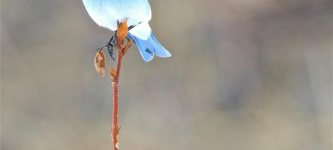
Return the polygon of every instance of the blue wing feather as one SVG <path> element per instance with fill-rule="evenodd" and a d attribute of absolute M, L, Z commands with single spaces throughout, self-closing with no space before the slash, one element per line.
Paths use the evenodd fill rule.
<path fill-rule="evenodd" d="M 154 54 L 160 57 L 170 57 L 171 55 L 172 54 L 168 51 L 162 46 L 160 44 L 156 39 L 153 33 L 151 33 L 150 37 L 146 40 L 142 40 L 136 37 L 129 33 L 128 33 L 127 37 L 131 39 L 132 37 L 135 44 L 136 44 L 139 50 L 141 55 L 146 62 L 147 62 L 153 59 L 154 55 Z"/>

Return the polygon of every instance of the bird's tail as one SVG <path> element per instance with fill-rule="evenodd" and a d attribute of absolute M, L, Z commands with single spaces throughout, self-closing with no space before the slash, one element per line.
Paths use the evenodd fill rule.
<path fill-rule="evenodd" d="M 129 33 L 128 33 L 127 37 L 131 39 L 133 38 L 134 43 L 136 44 L 139 50 L 141 55 L 146 62 L 147 62 L 153 59 L 154 55 L 154 54 L 160 57 L 171 57 L 171 53 L 167 50 L 161 45 L 160 44 L 156 39 L 153 33 L 151 33 L 150 37 L 146 40 L 142 40 L 136 37 Z"/>

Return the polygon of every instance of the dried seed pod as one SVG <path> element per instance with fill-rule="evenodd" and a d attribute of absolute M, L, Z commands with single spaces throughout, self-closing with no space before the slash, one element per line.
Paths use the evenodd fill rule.
<path fill-rule="evenodd" d="M 105 75 L 106 62 L 106 58 L 105 54 L 101 51 L 98 51 L 94 59 L 94 63 L 96 71 L 100 74 L 101 77 L 104 77 Z"/>

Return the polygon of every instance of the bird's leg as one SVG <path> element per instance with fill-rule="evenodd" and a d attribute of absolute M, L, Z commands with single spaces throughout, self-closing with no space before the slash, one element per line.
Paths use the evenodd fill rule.
<path fill-rule="evenodd" d="M 100 47 L 96 50 L 99 51 L 105 48 L 106 46 L 108 51 L 108 52 L 110 56 L 114 61 L 115 59 L 113 56 L 113 49 L 116 44 L 115 43 L 117 31 L 116 30 L 113 36 L 112 36 L 108 43 L 103 46 Z M 128 31 L 129 31 L 135 27 L 136 26 L 130 26 L 129 28 L 128 26 Z M 130 38 L 126 36 L 126 38 L 128 41 L 129 43 L 130 39 Z"/>
<path fill-rule="evenodd" d="M 111 58 L 114 60 L 116 59 L 113 57 L 113 48 L 115 45 L 115 35 L 113 35 L 110 40 L 107 44 L 107 49 Z"/>
<path fill-rule="evenodd" d="M 105 48 L 106 46 L 107 48 L 107 49 L 111 58 L 114 60 L 115 60 L 113 56 L 113 48 L 115 45 L 115 36 L 114 34 L 106 45 L 105 43 L 105 45 L 98 48 L 97 51 L 99 51 Z"/>
<path fill-rule="evenodd" d="M 131 25 L 133 26 L 128 27 L 128 31 L 129 31 L 135 27 L 136 26 Z"/>

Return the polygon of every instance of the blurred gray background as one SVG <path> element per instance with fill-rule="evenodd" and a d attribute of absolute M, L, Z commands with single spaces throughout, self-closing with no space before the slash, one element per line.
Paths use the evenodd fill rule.
<path fill-rule="evenodd" d="M 332 0 L 160 0 L 150 0 L 153 16 L 150 24 L 158 40 L 172 53 L 173 57 L 165 59 L 155 57 L 149 64 L 143 61 L 136 47 L 132 46 L 124 60 L 120 82 L 119 123 L 122 128 L 120 134 L 120 150 L 127 150 L 282 150 L 332 150 Z M 95 72 L 93 61 L 97 48 L 107 42 L 113 33 L 106 29 L 98 27 L 87 14 L 81 1 L 53 0 L 1 0 L 1 150 L 111 150 L 111 139 L 108 127 L 111 123 L 112 109 L 112 88 L 108 77 L 102 78 Z M 114 66 L 115 62 L 108 59 L 108 66 Z"/>

